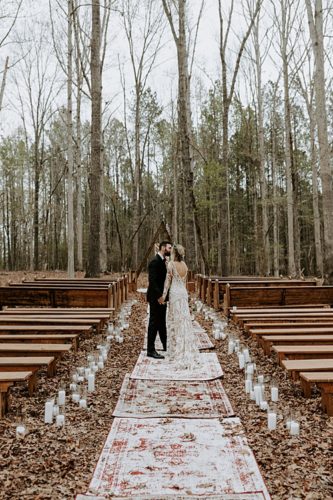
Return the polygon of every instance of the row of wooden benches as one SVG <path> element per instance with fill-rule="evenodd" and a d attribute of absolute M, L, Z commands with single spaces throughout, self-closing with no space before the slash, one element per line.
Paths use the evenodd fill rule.
<path fill-rule="evenodd" d="M 54 376 L 56 372 L 56 366 L 57 360 L 70 351 L 78 349 L 80 337 L 88 335 L 95 331 L 99 333 L 113 316 L 115 312 L 113 308 L 87 309 L 71 309 L 37 308 L 31 309 L 19 308 L 0 310 L 0 418 L 8 411 L 8 391 L 15 383 L 27 382 L 29 394 L 33 393 L 36 387 L 37 375 L 39 370 L 46 369 L 48 377 Z"/>
<path fill-rule="evenodd" d="M 7 306 L 34 306 L 76 308 L 113 308 L 117 310 L 120 305 L 128 298 L 128 276 L 124 275 L 116 280 L 96 279 L 76 279 L 72 280 L 60 279 L 37 279 L 20 283 L 9 283 L 9 285 L 4 287 L 0 287 L 0 308 Z"/>
<path fill-rule="evenodd" d="M 308 307 L 311 305 L 333 304 L 333 286 L 321 286 L 318 280 L 296 280 L 264 278 L 249 279 L 249 278 L 230 277 L 222 278 L 196 275 L 196 287 L 198 295 L 202 301 L 216 309 L 222 309 L 227 315 L 232 307 L 268 307 L 289 306 Z"/>
<path fill-rule="evenodd" d="M 277 355 L 279 363 L 288 371 L 294 380 L 300 380 L 305 396 L 309 397 L 311 393 L 311 385 L 316 384 L 321 391 L 322 399 L 322 406 L 329 416 L 333 416 L 333 309 L 328 307 L 294 308 L 276 307 L 278 308 L 238 308 L 231 312 L 232 320 L 241 327 L 261 345 L 266 355 L 269 355 L 272 351 Z"/>

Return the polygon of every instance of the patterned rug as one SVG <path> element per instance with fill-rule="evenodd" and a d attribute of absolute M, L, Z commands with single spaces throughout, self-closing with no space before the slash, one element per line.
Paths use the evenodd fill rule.
<path fill-rule="evenodd" d="M 234 412 L 220 380 L 183 382 L 181 381 L 165 381 L 137 380 L 131 379 L 128 373 L 124 380 L 113 416 L 131 418 L 168 417 L 199 418 L 209 418 L 233 416 Z"/>
<path fill-rule="evenodd" d="M 118 500 L 202 500 L 207 498 L 210 500 L 264 500 L 268 498 L 263 492 L 258 492 L 256 493 L 246 493 L 222 495 L 212 495 L 196 496 L 180 495 L 146 496 L 136 495 L 135 498 L 131 497 L 121 497 L 93 495 L 84 495 L 80 494 L 76 496 L 76 500 L 105 500 L 109 499 Z"/>
<path fill-rule="evenodd" d="M 97 465 L 87 494 L 95 498 L 126 498 L 146 500 L 150 499 L 159 500 L 171 498 L 175 499 L 188 498 L 242 499 L 270 499 L 252 452 L 247 443 L 239 418 L 220 419 L 133 419 L 115 418 Z"/>
<path fill-rule="evenodd" d="M 165 359 L 160 360 L 148 357 L 147 356 L 145 351 L 142 351 L 139 356 L 130 378 L 135 379 L 151 380 L 155 381 L 160 380 L 178 380 L 191 381 L 212 380 L 223 376 L 223 372 L 217 357 L 216 353 L 203 353 L 199 354 L 199 358 L 200 362 L 196 365 L 195 369 L 190 370 L 178 368 L 172 362 Z"/>

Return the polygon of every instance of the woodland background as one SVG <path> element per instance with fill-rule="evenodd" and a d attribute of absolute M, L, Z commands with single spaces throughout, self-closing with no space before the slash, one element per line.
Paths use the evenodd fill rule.
<path fill-rule="evenodd" d="M 333 2 L 317 0 L 90 0 L 2 0 L 0 4 L 0 133 L 0 267 L 7 270 L 68 269 L 69 274 L 85 269 L 89 277 L 103 272 L 136 269 L 162 219 L 166 223 L 173 240 L 186 246 L 188 264 L 193 270 L 212 274 L 325 275 L 329 283 L 333 273 L 333 206 L 332 167 L 333 90 L 332 85 Z M 205 56 L 198 57 L 201 47 L 208 47 Z"/>

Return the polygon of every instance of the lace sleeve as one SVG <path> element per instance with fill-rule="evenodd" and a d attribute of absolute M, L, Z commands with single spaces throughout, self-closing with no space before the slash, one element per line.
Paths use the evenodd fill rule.
<path fill-rule="evenodd" d="M 165 278 L 163 294 L 162 296 L 163 300 L 165 300 L 169 289 L 171 284 L 172 278 L 172 264 L 170 261 L 168 264 L 167 271 L 166 280 Z"/>

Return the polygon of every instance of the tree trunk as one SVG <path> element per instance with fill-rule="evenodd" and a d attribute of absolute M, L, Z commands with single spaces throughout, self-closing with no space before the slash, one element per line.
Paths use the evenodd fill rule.
<path fill-rule="evenodd" d="M 81 271 L 83 270 L 83 238 L 82 203 L 82 187 L 81 183 L 82 173 L 82 164 L 81 149 L 82 145 L 81 134 L 81 95 L 83 79 L 81 67 L 78 53 L 76 56 L 76 71 L 77 85 L 76 108 L 76 227 L 77 249 L 77 269 Z"/>
<path fill-rule="evenodd" d="M 74 278 L 75 273 L 74 260 L 74 213 L 73 190 L 73 166 L 74 162 L 73 147 L 73 132 L 72 109 L 72 89 L 73 67 L 72 63 L 73 59 L 72 25 L 73 21 L 73 5 L 72 0 L 68 0 L 68 30 L 67 35 L 68 39 L 67 78 L 67 166 L 68 170 L 67 175 L 67 233 L 68 237 L 67 241 L 68 261 L 68 278 Z"/>
<path fill-rule="evenodd" d="M 2 106 L 5 88 L 6 82 L 6 78 L 9 66 L 9 57 L 7 56 L 6 58 L 1 85 L 0 92 L 0 111 L 2 110 Z"/>
<path fill-rule="evenodd" d="M 91 96 L 92 100 L 91 117 L 91 161 L 90 184 L 90 225 L 89 238 L 88 261 L 86 277 L 98 277 L 100 273 L 100 249 L 101 215 L 100 193 L 101 185 L 101 84 L 100 37 L 101 33 L 100 24 L 100 0 L 92 0 L 92 24 L 91 47 Z"/>
<path fill-rule="evenodd" d="M 313 14 L 310 0 L 306 0 L 306 5 L 315 64 L 314 86 L 315 90 L 316 116 L 318 135 L 320 167 L 322 186 L 323 220 L 324 236 L 324 269 L 326 281 L 331 285 L 333 282 L 333 226 L 332 222 L 333 206 L 332 175 L 330 161 L 330 151 L 328 137 L 325 82 L 324 53 L 323 30 L 323 17 L 322 0 L 315 0 L 315 9 Z"/>

